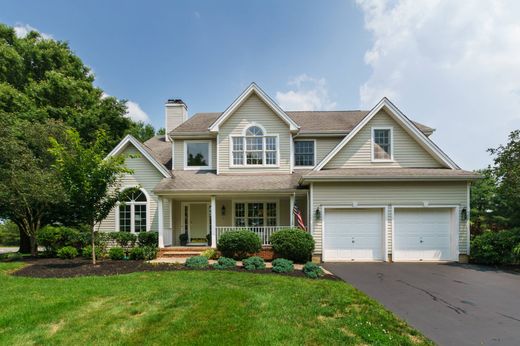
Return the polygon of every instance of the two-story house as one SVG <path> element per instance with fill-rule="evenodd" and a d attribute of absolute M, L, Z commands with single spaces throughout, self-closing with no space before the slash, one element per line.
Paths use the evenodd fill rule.
<path fill-rule="evenodd" d="M 469 182 L 477 177 L 474 173 L 462 170 L 429 138 L 434 130 L 409 119 L 385 97 L 369 111 L 284 111 L 263 90 L 253 83 L 222 113 L 198 113 L 188 118 L 187 107 L 181 100 L 169 100 L 165 106 L 166 136 L 157 136 L 143 143 L 130 136 L 125 137 L 109 155 L 129 155 L 126 164 L 133 170 L 133 174 L 124 176 L 123 187 L 139 186 L 141 191 L 117 207 L 100 226 L 101 231 L 125 231 L 132 232 L 159 231 L 159 247 L 180 246 L 180 235 L 186 233 L 188 245 L 215 245 L 222 233 L 245 228 L 259 235 L 264 245 L 268 245 L 271 234 L 281 228 L 295 225 L 295 209 L 300 211 L 305 227 L 313 236 L 316 242 L 315 253 L 325 261 L 379 260 L 384 261 L 454 261 L 466 259 L 469 249 Z"/>

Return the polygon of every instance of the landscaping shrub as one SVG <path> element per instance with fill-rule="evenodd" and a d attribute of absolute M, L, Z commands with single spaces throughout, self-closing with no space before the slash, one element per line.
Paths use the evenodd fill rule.
<path fill-rule="evenodd" d="M 5 220 L 7 221 L 0 222 L 0 245 L 7 246 L 19 246 L 19 234 L 20 236 L 19 230 L 16 224 L 9 220 Z"/>
<path fill-rule="evenodd" d="M 261 250 L 261 245 L 260 238 L 253 232 L 246 230 L 239 230 L 225 233 L 221 235 L 217 245 L 217 247 L 224 257 L 231 257 L 240 260 L 247 257 L 248 255 L 256 253 Z"/>
<path fill-rule="evenodd" d="M 92 246 L 90 245 L 86 245 L 82 250 L 82 256 L 86 258 L 92 258 Z M 102 248 L 101 248 L 97 246 L 95 248 L 96 258 L 100 258 L 104 255 L 103 254 Z"/>
<path fill-rule="evenodd" d="M 471 242 L 471 260 L 476 263 L 497 265 L 498 264 L 516 264 L 520 262 L 520 253 L 516 252 L 516 248 L 520 246 L 520 228 L 501 231 L 487 231 L 475 237 Z"/>
<path fill-rule="evenodd" d="M 67 227 L 61 226 L 57 227 L 51 226 L 45 226 L 39 231 L 37 235 L 37 239 L 38 245 L 43 246 L 47 255 L 52 256 L 56 255 L 58 250 L 64 247 L 71 246 L 76 248 L 80 248 L 82 244 L 82 240 L 79 231 L 75 229 Z"/>
<path fill-rule="evenodd" d="M 324 272 L 321 266 L 318 265 L 312 262 L 308 262 L 304 265 L 303 270 L 304 274 L 308 277 L 314 279 L 320 278 L 320 277 L 324 276 Z"/>
<path fill-rule="evenodd" d="M 272 271 L 278 273 L 286 273 L 294 271 L 294 268 L 293 261 L 282 258 L 278 258 L 272 261 Z"/>
<path fill-rule="evenodd" d="M 78 256 L 78 252 L 76 248 L 71 246 L 67 246 L 63 247 L 57 251 L 57 256 L 62 259 L 72 259 Z"/>
<path fill-rule="evenodd" d="M 209 263 L 207 258 L 203 256 L 195 256 L 187 259 L 185 263 L 185 266 L 189 268 L 196 269 L 203 269 L 208 267 Z"/>
<path fill-rule="evenodd" d="M 123 260 L 125 257 L 125 252 L 123 248 L 119 247 L 114 247 L 109 250 L 109 258 L 112 260 Z"/>
<path fill-rule="evenodd" d="M 120 247 L 125 248 L 129 248 L 134 247 L 135 244 L 137 240 L 137 236 L 135 234 L 128 232 L 113 232 L 111 233 L 107 233 L 109 234 L 111 239 L 115 241 L 118 245 Z"/>
<path fill-rule="evenodd" d="M 244 269 L 251 271 L 252 270 L 260 270 L 265 269 L 265 264 L 264 260 L 261 257 L 255 256 L 244 259 L 243 261 L 242 261 Z"/>
<path fill-rule="evenodd" d="M 146 247 L 142 247 L 142 248 L 144 252 L 144 259 L 147 260 L 151 260 L 156 259 L 158 251 L 157 247 L 155 246 L 144 246 Z"/>
<path fill-rule="evenodd" d="M 21 253 L 17 252 L 13 253 L 8 253 L 2 254 L 0 255 L 0 259 L 6 261 L 19 261 L 23 259 L 23 255 Z"/>
<path fill-rule="evenodd" d="M 145 258 L 145 252 L 143 248 L 137 247 L 130 250 L 129 256 L 131 260 L 144 260 Z"/>
<path fill-rule="evenodd" d="M 304 263 L 311 258 L 315 243 L 313 238 L 310 233 L 294 228 L 290 228 L 286 229 L 283 229 L 274 233 L 270 239 L 273 250 L 278 257 L 286 258 L 298 263 Z"/>
<path fill-rule="evenodd" d="M 221 257 L 218 259 L 218 263 L 213 264 L 213 268 L 223 270 L 236 268 L 236 262 L 234 259 L 225 257 Z"/>
<path fill-rule="evenodd" d="M 201 253 L 201 255 L 209 259 L 216 259 L 218 256 L 217 251 L 214 249 L 207 249 Z"/>
<path fill-rule="evenodd" d="M 137 237 L 139 247 L 158 247 L 158 233 L 156 232 L 140 232 Z"/>

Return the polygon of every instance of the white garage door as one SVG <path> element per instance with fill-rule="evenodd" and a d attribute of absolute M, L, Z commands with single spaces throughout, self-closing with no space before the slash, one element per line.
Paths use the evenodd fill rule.
<path fill-rule="evenodd" d="M 394 210 L 394 232 L 393 261 L 425 261 L 454 260 L 452 252 L 452 209 L 446 208 L 435 208 L 413 209 L 403 208 Z"/>
<path fill-rule="evenodd" d="M 383 260 L 383 209 L 326 209 L 324 214 L 324 232 L 323 261 L 362 261 Z"/>

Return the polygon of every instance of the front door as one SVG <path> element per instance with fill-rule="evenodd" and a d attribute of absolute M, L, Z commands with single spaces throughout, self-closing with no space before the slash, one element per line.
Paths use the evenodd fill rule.
<path fill-rule="evenodd" d="M 190 203 L 189 208 L 189 243 L 207 243 L 207 239 L 206 237 L 209 232 L 209 208 L 207 203 Z"/>

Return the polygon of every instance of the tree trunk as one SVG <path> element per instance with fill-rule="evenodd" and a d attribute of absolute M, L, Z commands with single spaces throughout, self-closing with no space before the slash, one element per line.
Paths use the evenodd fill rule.
<path fill-rule="evenodd" d="M 20 236 L 19 247 L 19 252 L 25 254 L 30 253 L 31 251 L 31 245 L 30 238 L 25 232 L 22 228 L 18 227 L 19 229 Z"/>
<path fill-rule="evenodd" d="M 31 256 L 35 257 L 38 255 L 37 248 L 36 235 L 34 234 L 33 233 L 30 237 L 30 250 Z"/>
<path fill-rule="evenodd" d="M 96 265 L 96 260 L 95 243 L 95 237 L 94 224 L 91 224 L 91 228 L 92 248 L 92 261 L 93 265 Z"/>

